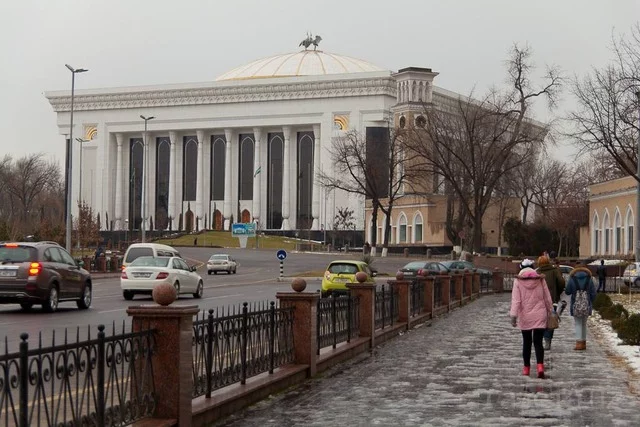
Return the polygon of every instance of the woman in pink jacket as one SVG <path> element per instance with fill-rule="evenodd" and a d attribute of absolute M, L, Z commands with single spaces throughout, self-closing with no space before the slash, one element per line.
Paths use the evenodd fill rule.
<path fill-rule="evenodd" d="M 521 329 L 523 340 L 523 358 L 524 362 L 523 375 L 529 376 L 530 372 L 531 345 L 534 344 L 537 364 L 537 378 L 544 378 L 544 360 L 543 335 L 546 328 L 548 314 L 553 306 L 550 294 L 543 275 L 539 275 L 533 268 L 533 261 L 525 258 L 520 265 L 521 270 L 514 282 L 512 293 L 512 297 L 510 313 L 512 325 Z"/>

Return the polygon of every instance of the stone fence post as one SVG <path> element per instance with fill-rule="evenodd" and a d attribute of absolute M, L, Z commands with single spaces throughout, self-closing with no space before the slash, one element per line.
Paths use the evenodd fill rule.
<path fill-rule="evenodd" d="M 294 307 L 294 320 L 293 327 L 294 349 L 294 364 L 309 365 L 308 376 L 314 376 L 317 371 L 317 308 L 320 295 L 316 292 L 301 292 L 280 292 L 276 293 L 276 297 L 279 301 L 281 307 Z M 305 281 L 303 289 L 307 286 Z"/>
<path fill-rule="evenodd" d="M 472 286 L 474 274 L 472 271 L 466 270 L 465 269 L 464 277 L 464 281 L 465 293 L 468 298 L 471 299 L 472 290 Z"/>
<path fill-rule="evenodd" d="M 479 298 L 480 290 L 481 276 L 479 272 L 478 273 L 477 271 L 473 273 L 473 277 L 471 293 L 471 299 L 474 299 L 474 296 Z"/>
<path fill-rule="evenodd" d="M 357 296 L 359 299 L 359 306 L 360 310 L 359 315 L 359 333 L 360 337 L 368 337 L 370 340 L 370 347 L 374 349 L 375 339 L 375 303 L 376 283 L 351 283 L 346 285 L 351 292 L 352 296 Z"/>
<path fill-rule="evenodd" d="M 450 288 L 452 279 L 452 275 L 443 275 L 438 277 L 442 278 L 441 279 L 442 283 L 442 305 L 446 307 L 448 312 L 450 309 Z"/>
<path fill-rule="evenodd" d="M 464 276 L 465 277 L 463 272 L 452 273 L 452 279 L 455 293 L 454 300 L 457 301 L 461 302 L 462 300 L 462 294 L 463 296 L 462 289 L 464 280 Z"/>
<path fill-rule="evenodd" d="M 150 328 L 156 330 L 155 337 L 155 350 L 152 356 L 153 374 L 156 397 L 156 406 L 154 418 L 177 419 L 179 427 L 190 426 L 192 421 L 192 397 L 193 385 L 192 358 L 193 318 L 199 311 L 198 306 L 175 306 L 143 305 L 129 307 L 126 312 L 132 319 L 132 326 L 134 332 Z"/>
<path fill-rule="evenodd" d="M 411 282 L 407 280 L 389 280 L 387 284 L 391 284 L 392 292 L 394 288 L 398 289 L 398 296 L 399 300 L 398 303 L 399 316 L 398 321 L 401 323 L 406 322 L 408 328 L 408 324 L 410 316 Z"/>
<path fill-rule="evenodd" d="M 497 268 L 495 268 L 493 272 L 492 280 L 493 290 L 496 293 L 500 293 L 504 291 L 504 273 Z"/>

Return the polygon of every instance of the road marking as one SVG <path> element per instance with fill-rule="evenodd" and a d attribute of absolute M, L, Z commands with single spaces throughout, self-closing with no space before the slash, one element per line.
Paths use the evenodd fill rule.
<path fill-rule="evenodd" d="M 233 297 L 243 296 L 245 294 L 233 294 L 231 295 L 227 295 L 212 297 L 207 298 L 203 298 L 203 300 L 220 299 L 228 298 Z"/>
<path fill-rule="evenodd" d="M 126 308 L 122 309 L 116 309 L 103 311 L 99 311 L 98 314 L 102 314 L 115 312 L 126 311 Z"/>

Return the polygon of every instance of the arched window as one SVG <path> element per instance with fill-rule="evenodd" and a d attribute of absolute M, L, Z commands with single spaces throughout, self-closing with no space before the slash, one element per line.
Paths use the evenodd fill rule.
<path fill-rule="evenodd" d="M 618 254 L 622 253 L 622 242 L 623 238 L 622 229 L 622 222 L 620 212 L 616 207 L 616 209 L 614 220 L 614 245 L 615 253 Z"/>
<path fill-rule="evenodd" d="M 608 211 L 605 210 L 603 222 L 603 229 L 604 233 L 603 240 L 603 254 L 607 255 L 611 253 L 611 223 Z"/>
<path fill-rule="evenodd" d="M 596 255 L 600 253 L 600 246 L 601 246 L 599 237 L 600 229 L 599 222 L 599 218 L 597 212 L 595 212 L 593 218 L 593 223 L 592 230 L 593 228 L 592 241 L 592 252 L 595 256 Z"/>
<path fill-rule="evenodd" d="M 398 223 L 398 241 L 399 243 L 403 243 L 407 241 L 407 219 L 404 213 L 401 213 Z"/>
<path fill-rule="evenodd" d="M 413 225 L 414 235 L 414 243 L 421 242 L 423 241 L 423 220 L 421 212 L 417 212 L 414 217 Z"/>
<path fill-rule="evenodd" d="M 635 222 L 633 212 L 630 206 L 627 209 L 625 221 L 625 226 L 626 230 L 625 234 L 626 236 L 625 253 L 629 254 L 635 252 L 634 237 L 634 228 Z"/>

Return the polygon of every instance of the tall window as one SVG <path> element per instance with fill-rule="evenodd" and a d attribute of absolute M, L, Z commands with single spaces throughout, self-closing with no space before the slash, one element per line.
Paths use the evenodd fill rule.
<path fill-rule="evenodd" d="M 599 219 L 597 214 L 594 214 L 593 223 L 593 254 L 597 255 L 598 254 L 600 253 L 600 244 L 599 240 L 600 234 Z"/>
<path fill-rule="evenodd" d="M 614 232 L 615 246 L 615 253 L 618 254 L 622 252 L 622 240 L 623 236 L 622 231 L 622 225 L 620 212 L 616 209 L 614 224 L 615 228 Z"/>
<path fill-rule="evenodd" d="M 423 240 L 423 221 L 421 213 L 417 213 L 414 218 L 414 242 L 422 242 Z"/>
<path fill-rule="evenodd" d="M 239 139 L 240 142 L 239 149 L 239 200 L 253 200 L 254 158 L 254 139 L 253 134 L 240 134 Z"/>
<path fill-rule="evenodd" d="M 405 214 L 401 214 L 399 221 L 398 228 L 399 226 L 399 243 L 402 243 L 407 241 L 407 222 Z"/>
<path fill-rule="evenodd" d="M 634 238 L 634 217 L 631 209 L 628 207 L 625 221 L 626 225 L 626 248 L 625 253 L 632 253 L 635 251 Z"/>
<path fill-rule="evenodd" d="M 310 229 L 312 224 L 312 213 L 311 209 L 313 193 L 313 159 L 314 137 L 313 132 L 298 132 L 297 159 L 297 214 L 296 229 Z"/>
<path fill-rule="evenodd" d="M 167 137 L 161 137 L 156 139 L 156 183 L 155 220 L 154 224 L 156 229 L 163 230 L 168 227 L 168 199 L 169 193 L 170 157 L 170 139 Z"/>
<path fill-rule="evenodd" d="M 184 156 L 183 154 L 183 201 L 196 201 L 197 170 L 198 143 L 196 136 L 185 136 L 183 139 Z"/>
<path fill-rule="evenodd" d="M 605 214 L 603 223 L 604 239 L 603 237 L 604 254 L 606 255 L 610 254 L 610 248 L 611 230 L 611 226 L 610 219 L 607 211 Z"/>
<path fill-rule="evenodd" d="M 224 200 L 225 180 L 224 182 L 225 174 L 226 140 L 224 135 L 213 135 L 211 136 L 210 179 L 211 179 L 210 186 L 211 191 L 210 196 L 210 200 Z"/>
<path fill-rule="evenodd" d="M 283 163 L 284 137 L 282 133 L 268 133 L 268 177 L 267 200 L 267 229 L 280 229 L 282 225 L 282 199 L 283 177 Z"/>
<path fill-rule="evenodd" d="M 144 153 L 143 140 L 140 138 L 130 138 L 130 145 L 129 196 L 129 212 L 128 216 L 130 229 L 140 229 L 142 220 L 141 215 L 142 186 L 143 166 L 143 151 Z"/>

